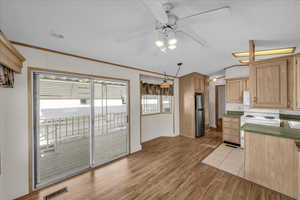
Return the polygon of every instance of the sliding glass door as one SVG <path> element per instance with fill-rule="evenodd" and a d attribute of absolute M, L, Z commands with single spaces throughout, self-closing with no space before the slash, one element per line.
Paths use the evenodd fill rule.
<path fill-rule="evenodd" d="M 33 72 L 33 125 L 34 129 L 33 134 L 33 147 L 34 167 L 33 171 L 34 179 L 34 189 L 42 187 L 78 173 L 91 167 L 97 166 L 128 154 L 129 150 L 128 113 L 128 85 L 127 81 L 116 81 L 112 80 L 61 74 L 41 72 Z"/>
<path fill-rule="evenodd" d="M 94 83 L 94 117 L 95 121 L 93 138 L 94 154 L 93 165 L 97 166 L 122 156 L 126 155 L 129 151 L 129 147 L 127 110 L 128 106 L 127 101 L 128 97 L 127 96 L 127 84 L 124 82 L 119 82 L 103 80 L 95 80 Z"/>

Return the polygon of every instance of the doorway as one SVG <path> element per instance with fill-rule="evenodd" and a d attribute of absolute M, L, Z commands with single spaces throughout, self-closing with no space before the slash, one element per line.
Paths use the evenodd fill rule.
<path fill-rule="evenodd" d="M 32 87 L 33 91 L 33 167 L 33 189 L 38 189 L 48 185 L 59 181 L 88 169 L 98 166 L 129 154 L 128 92 L 128 81 L 74 75 L 39 71 L 33 71 L 32 76 L 33 83 Z"/>
<path fill-rule="evenodd" d="M 222 131 L 222 117 L 225 113 L 225 85 L 216 85 L 215 90 L 215 98 L 216 96 L 215 103 L 215 114 L 216 112 L 215 118 L 217 131 Z"/>

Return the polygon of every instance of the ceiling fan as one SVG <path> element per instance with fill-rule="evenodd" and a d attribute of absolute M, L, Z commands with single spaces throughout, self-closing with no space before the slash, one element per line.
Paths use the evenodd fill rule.
<path fill-rule="evenodd" d="M 168 49 L 172 50 L 176 48 L 177 40 L 176 36 L 179 34 L 183 36 L 191 39 L 202 46 L 206 46 L 206 43 L 197 33 L 193 31 L 193 29 L 189 27 L 189 20 L 197 16 L 208 14 L 214 14 L 222 12 L 229 12 L 230 6 L 224 6 L 208 10 L 203 11 L 187 16 L 181 18 L 175 15 L 172 11 L 174 4 L 160 0 L 143 0 L 144 5 L 148 7 L 156 21 L 155 27 L 155 31 L 157 34 L 157 39 L 155 42 L 156 46 L 160 48 L 165 53 Z M 145 35 L 145 32 L 140 32 L 141 36 Z"/>

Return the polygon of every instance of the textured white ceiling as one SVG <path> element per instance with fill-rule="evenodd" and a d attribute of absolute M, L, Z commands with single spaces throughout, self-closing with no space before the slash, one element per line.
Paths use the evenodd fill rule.
<path fill-rule="evenodd" d="M 11 40 L 22 42 L 61 51 L 104 60 L 116 63 L 133 66 L 162 73 L 163 72 L 174 75 L 177 69 L 176 63 L 184 62 L 180 76 L 194 71 L 195 72 L 210 74 L 230 65 L 238 64 L 238 60 L 232 57 L 231 53 L 235 51 L 247 51 L 249 39 L 258 40 L 258 48 L 266 48 L 292 46 L 300 47 L 300 0 L 294 0 L 174 0 L 170 0 L 175 6 L 173 11 L 177 16 L 181 17 L 205 10 L 226 5 L 232 6 L 229 15 L 198 17 L 188 23 L 208 44 L 204 47 L 187 38 L 180 37 L 177 49 L 166 54 L 162 53 L 154 44 L 156 34 L 147 34 L 143 37 L 134 37 L 137 32 L 144 31 L 149 32 L 153 31 L 155 21 L 150 12 L 140 0 L 22 0 L 0 0 L 0 28 L 7 36 Z M 65 35 L 65 39 L 58 39 L 51 36 L 51 32 Z"/>

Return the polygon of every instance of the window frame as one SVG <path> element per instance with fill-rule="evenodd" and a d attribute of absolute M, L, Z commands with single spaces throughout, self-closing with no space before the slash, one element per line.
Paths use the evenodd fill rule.
<path fill-rule="evenodd" d="M 141 114 L 144 116 L 152 115 L 156 115 L 161 113 L 161 107 L 162 109 L 161 104 L 161 95 L 152 95 L 155 96 L 159 96 L 159 105 L 158 106 L 160 110 L 159 111 L 159 112 L 148 113 L 144 113 L 143 110 L 143 103 L 142 105 L 143 100 L 143 96 L 148 96 L 146 95 L 141 95 Z"/>
<path fill-rule="evenodd" d="M 152 113 L 144 113 L 143 110 L 143 105 L 142 103 L 144 94 L 143 96 L 141 93 L 141 100 L 140 104 L 141 108 L 141 115 L 144 116 L 158 115 L 163 114 L 172 114 L 173 112 L 173 96 L 171 96 L 171 100 L 170 104 L 171 110 L 170 112 L 163 112 L 163 96 L 168 96 L 166 95 L 156 95 L 160 97 L 159 103 L 160 105 L 159 104 L 160 110 L 160 112 Z"/>
<path fill-rule="evenodd" d="M 168 96 L 166 95 L 160 95 L 161 97 L 161 103 L 160 101 L 161 105 L 161 113 L 164 114 L 172 114 L 173 112 L 173 96 L 169 96 L 171 100 L 170 101 L 170 112 L 164 112 L 163 109 L 163 96 Z"/>

